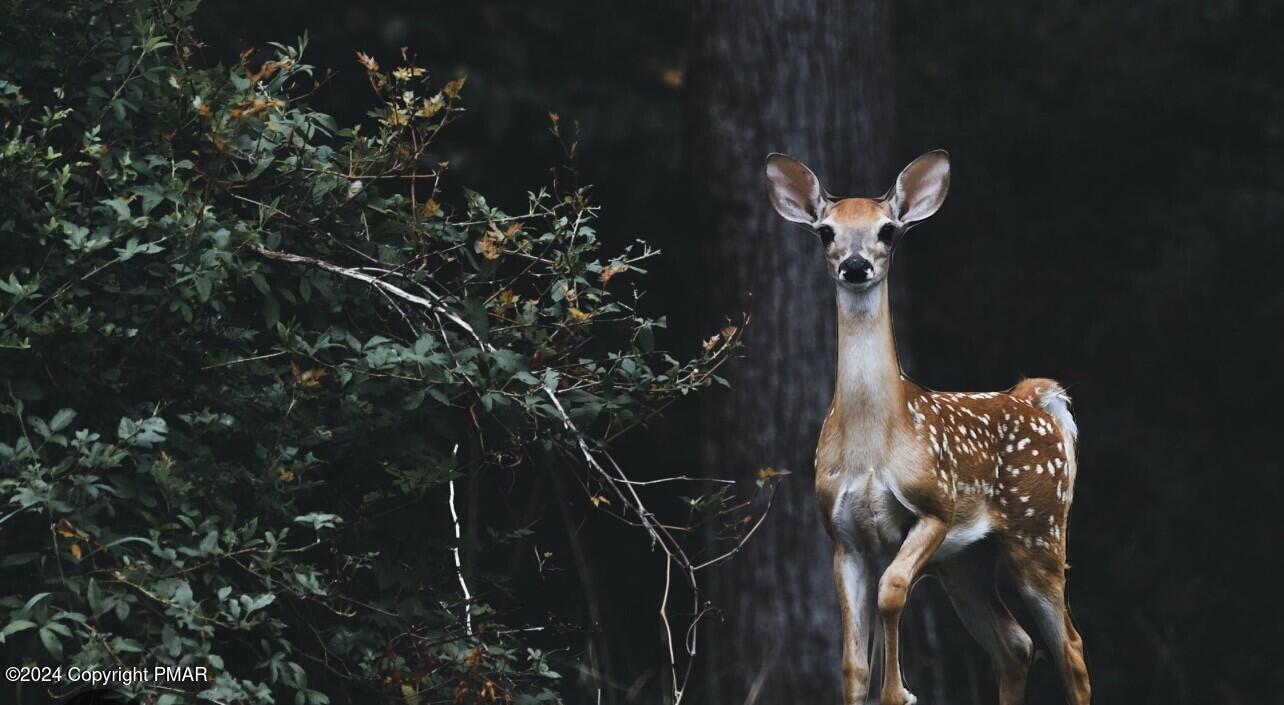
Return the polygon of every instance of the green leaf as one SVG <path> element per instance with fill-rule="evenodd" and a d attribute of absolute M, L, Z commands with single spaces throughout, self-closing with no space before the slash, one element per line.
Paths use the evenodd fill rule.
<path fill-rule="evenodd" d="M 110 208 L 117 216 L 119 220 L 129 220 L 131 217 L 130 209 L 127 201 L 122 198 L 103 199 L 102 203 Z"/>
<path fill-rule="evenodd" d="M 67 408 L 63 408 L 58 411 L 51 420 L 49 425 L 50 431 L 57 432 L 63 430 L 74 420 L 77 414 L 74 410 Z"/>
<path fill-rule="evenodd" d="M 48 597 L 53 593 L 47 592 L 41 592 L 34 595 L 27 600 L 23 607 L 18 610 L 16 614 L 22 615 L 24 616 L 30 613 L 31 609 L 37 604 Z"/>
<path fill-rule="evenodd" d="M 40 628 L 38 632 L 39 638 L 47 651 L 56 661 L 61 661 L 63 657 L 63 650 L 61 642 L 55 633 L 47 626 Z"/>
<path fill-rule="evenodd" d="M 8 636 L 36 627 L 36 623 L 25 619 L 16 619 L 3 627 L 0 631 L 0 643 L 4 643 Z"/>
<path fill-rule="evenodd" d="M 255 597 L 243 596 L 240 598 L 246 615 L 262 609 L 273 603 L 277 597 L 269 592 Z"/>
<path fill-rule="evenodd" d="M 268 328 L 272 328 L 276 326 L 280 319 L 280 306 L 276 298 L 270 292 L 264 296 L 262 307 L 262 312 L 265 324 Z"/>
<path fill-rule="evenodd" d="M 166 421 L 158 416 L 136 421 L 122 416 L 117 429 L 117 437 L 126 444 L 146 448 L 151 448 L 156 444 L 164 442 L 168 429 Z"/>
<path fill-rule="evenodd" d="M 91 578 L 88 584 L 86 595 L 87 602 L 94 617 L 98 617 L 108 609 L 108 605 L 104 604 L 101 590 L 96 580 Z"/>
<path fill-rule="evenodd" d="M 146 215 L 157 206 L 165 199 L 165 192 L 157 186 L 153 185 L 134 187 L 131 191 L 141 197 L 141 214 Z"/>

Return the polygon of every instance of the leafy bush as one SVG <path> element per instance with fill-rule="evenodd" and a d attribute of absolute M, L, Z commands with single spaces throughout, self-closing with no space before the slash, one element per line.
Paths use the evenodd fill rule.
<path fill-rule="evenodd" d="M 471 703 L 556 701 L 558 677 L 539 650 L 466 589 L 485 596 L 487 577 L 457 570 L 453 480 L 484 468 L 559 467 L 598 453 L 601 441 L 641 422 L 668 400 L 709 383 L 736 341 L 734 327 L 720 333 L 691 361 L 681 362 L 653 348 L 662 321 L 639 314 L 632 284 L 651 252 L 644 244 L 603 256 L 585 190 L 531 192 L 525 211 L 509 214 L 469 191 L 453 207 L 441 189 L 447 165 L 434 156 L 434 142 L 459 112 L 463 77 L 436 84 L 407 57 L 389 72 L 360 55 L 378 99 L 366 125 L 342 128 L 307 105 L 320 77 L 303 60 L 304 42 L 277 46 L 267 62 L 205 68 L 188 24 L 195 2 L 78 0 L 65 3 L 14 2 L 0 42 L 0 229 L 4 250 L 0 281 L 0 651 L 6 663 L 112 666 L 201 665 L 211 668 L 210 683 L 142 682 L 119 688 L 145 702 L 326 703 L 332 700 Z M 613 491 L 610 479 L 587 472 L 589 493 Z"/>

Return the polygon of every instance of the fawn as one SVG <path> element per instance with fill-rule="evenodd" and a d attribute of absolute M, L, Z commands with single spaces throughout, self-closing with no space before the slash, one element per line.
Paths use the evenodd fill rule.
<path fill-rule="evenodd" d="M 937 211 L 947 195 L 950 171 L 948 153 L 934 150 L 917 158 L 901 172 L 890 192 L 879 198 L 833 198 L 808 167 L 787 155 L 769 154 L 766 169 L 771 203 L 782 218 L 809 226 L 821 239 L 829 274 L 836 286 L 838 343 L 837 386 L 819 438 L 815 460 L 816 494 L 833 548 L 833 569 L 843 621 L 843 691 L 846 705 L 864 704 L 869 688 L 874 608 L 882 620 L 884 651 L 882 705 L 910 705 L 917 700 L 903 685 L 899 662 L 898 625 L 911 585 L 923 573 L 939 577 L 966 628 L 979 642 L 993 662 L 1002 705 L 1021 704 L 1033 651 L 1031 639 L 1003 603 L 996 582 L 1000 575 L 1012 577 L 1045 638 L 1072 705 L 1090 703 L 1090 687 L 1081 638 L 1072 623 L 1065 598 L 1066 534 L 1076 472 L 1076 427 L 1064 388 L 1050 379 L 1025 379 L 1007 392 L 947 393 L 922 388 L 902 374 L 895 349 L 886 280 L 894 247 L 903 233 Z"/>

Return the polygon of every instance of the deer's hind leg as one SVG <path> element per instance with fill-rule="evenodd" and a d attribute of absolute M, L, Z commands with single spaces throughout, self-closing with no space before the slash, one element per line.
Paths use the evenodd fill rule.
<path fill-rule="evenodd" d="M 1037 625 L 1060 675 L 1070 705 L 1088 705 L 1091 701 L 1091 687 L 1085 659 L 1083 642 L 1072 621 L 1065 595 L 1065 567 L 1060 557 L 1046 553 L 1037 556 L 1013 557 L 1013 571 L 1019 590 Z"/>
<path fill-rule="evenodd" d="M 1000 596 L 997 584 L 997 557 L 989 546 L 979 546 L 940 565 L 937 574 L 964 625 L 991 658 L 998 687 L 1000 705 L 1020 705 L 1024 700 L 1028 672 L 1033 650 L 1031 638 L 1012 615 Z"/>

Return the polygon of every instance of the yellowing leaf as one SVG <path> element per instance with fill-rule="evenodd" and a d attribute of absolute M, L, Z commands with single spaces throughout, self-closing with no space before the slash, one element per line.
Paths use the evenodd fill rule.
<path fill-rule="evenodd" d="M 356 52 L 357 62 L 364 67 L 367 71 L 372 72 L 379 70 L 379 65 L 374 58 L 362 52 Z"/>
<path fill-rule="evenodd" d="M 448 83 L 443 87 L 442 92 L 451 99 L 457 99 L 461 90 L 466 82 L 468 76 L 464 75 Z"/>
<path fill-rule="evenodd" d="M 609 506 L 610 502 L 608 498 L 600 495 L 594 495 L 589 498 L 594 507 L 598 507 L 604 504 Z"/>
<path fill-rule="evenodd" d="M 502 303 L 506 305 L 511 305 L 518 301 L 518 297 L 515 293 L 508 289 L 500 291 L 497 297 L 500 301 Z"/>
<path fill-rule="evenodd" d="M 424 99 L 421 105 L 416 111 L 416 116 L 424 118 L 431 118 L 444 107 L 445 101 L 441 94 L 439 93 L 430 99 Z"/>
<path fill-rule="evenodd" d="M 384 124 L 393 127 L 404 126 L 409 123 L 409 117 L 405 111 L 399 108 L 394 107 L 389 112 L 387 116 L 380 121 Z"/>
<path fill-rule="evenodd" d="M 245 77 L 252 83 L 257 83 L 262 80 L 266 80 L 272 76 L 280 69 L 289 65 L 288 61 L 267 61 L 261 67 L 259 71 L 255 72 L 251 72 L 248 66 L 245 70 Z"/>
<path fill-rule="evenodd" d="M 503 254 L 502 243 L 504 237 L 503 233 L 499 232 L 492 224 L 480 240 L 476 243 L 476 251 L 487 259 L 492 260 L 498 259 Z"/>
<path fill-rule="evenodd" d="M 394 78 L 401 81 L 407 81 L 414 77 L 422 76 L 425 72 L 425 69 L 418 67 L 407 67 L 403 66 L 398 68 L 393 71 Z"/>
<path fill-rule="evenodd" d="M 715 334 L 702 343 L 702 347 L 705 353 L 710 353 L 717 345 L 721 336 L 720 334 Z"/>
<path fill-rule="evenodd" d="M 501 698 L 506 702 L 511 701 L 511 696 L 500 686 L 492 679 L 486 678 L 484 683 L 478 695 L 483 700 L 488 703 L 497 703 Z"/>
<path fill-rule="evenodd" d="M 614 263 L 603 269 L 599 276 L 600 283 L 604 286 L 608 284 L 611 278 L 618 274 L 628 270 L 628 266 L 622 263 Z"/>
<path fill-rule="evenodd" d="M 572 320 L 576 323 L 584 323 L 591 319 L 591 314 L 582 311 L 575 307 L 569 307 L 568 312 Z"/>
<path fill-rule="evenodd" d="M 303 372 L 296 364 L 292 362 L 291 369 L 295 383 L 299 386 L 307 388 L 314 388 L 320 385 L 320 379 L 328 372 L 323 368 L 314 368 Z"/>
<path fill-rule="evenodd" d="M 678 68 L 671 68 L 663 71 L 660 76 L 662 85 L 671 90 L 677 90 L 681 88 L 684 82 L 684 75 L 682 70 Z"/>
<path fill-rule="evenodd" d="M 67 538 L 72 538 L 78 536 L 74 526 L 67 518 L 64 517 L 57 520 L 54 527 L 55 532 L 60 536 Z"/>
<path fill-rule="evenodd" d="M 83 552 L 81 545 L 78 543 L 72 543 L 69 550 L 71 554 L 74 559 L 79 560 L 82 558 Z"/>
<path fill-rule="evenodd" d="M 276 99 L 255 98 L 251 101 L 247 99 L 228 109 L 229 115 L 236 118 L 243 118 L 255 116 L 269 109 L 280 109 L 284 107 L 283 101 Z"/>
<path fill-rule="evenodd" d="M 434 199 L 429 199 L 425 204 L 422 210 L 424 217 L 431 217 L 437 214 L 440 210 L 440 204 Z"/>
<path fill-rule="evenodd" d="M 292 481 L 296 478 L 295 473 L 288 467 L 283 466 L 279 468 L 279 472 L 281 479 L 287 482 Z"/>
<path fill-rule="evenodd" d="M 756 484 L 760 487 L 764 485 L 768 481 L 775 477 L 784 476 L 791 474 L 788 470 L 780 470 L 770 467 L 764 467 L 758 472 Z"/>

